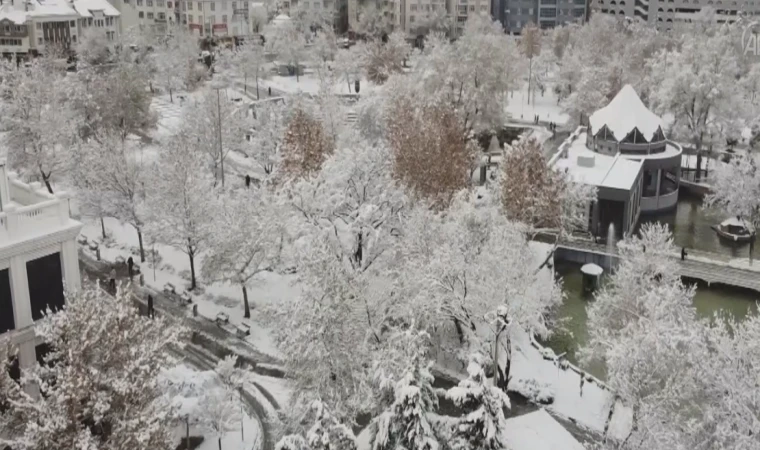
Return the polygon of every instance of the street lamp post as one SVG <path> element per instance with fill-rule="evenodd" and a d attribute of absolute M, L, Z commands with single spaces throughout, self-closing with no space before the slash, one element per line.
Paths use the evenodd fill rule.
<path fill-rule="evenodd" d="M 212 87 L 217 90 L 217 120 L 218 142 L 220 162 L 221 178 L 222 188 L 225 184 L 224 165 L 224 158 L 222 136 L 222 129 L 221 131 L 222 124 L 220 100 L 220 90 L 224 88 L 225 84 L 220 81 L 216 81 L 218 82 L 212 83 Z"/>

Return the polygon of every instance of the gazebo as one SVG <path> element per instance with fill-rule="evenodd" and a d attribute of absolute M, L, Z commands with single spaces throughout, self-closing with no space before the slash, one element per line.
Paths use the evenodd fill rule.
<path fill-rule="evenodd" d="M 607 106 L 596 111 L 589 117 L 588 134 L 586 141 L 586 147 L 596 153 L 614 156 L 619 154 L 625 158 L 644 162 L 644 173 L 641 203 L 642 213 L 664 211 L 674 208 L 677 204 L 682 149 L 679 145 L 666 139 L 663 120 L 647 108 L 631 85 L 625 85 Z"/>

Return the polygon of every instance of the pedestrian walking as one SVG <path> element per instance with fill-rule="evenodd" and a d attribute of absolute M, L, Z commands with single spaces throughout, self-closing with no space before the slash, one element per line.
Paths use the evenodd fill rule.
<path fill-rule="evenodd" d="M 130 281 L 132 280 L 134 273 L 134 261 L 132 256 L 130 256 L 127 261 L 128 270 Z"/>
<path fill-rule="evenodd" d="M 686 256 L 688 255 L 688 254 L 685 249 L 685 247 L 682 247 L 681 254 L 681 260 L 684 261 Z"/>
<path fill-rule="evenodd" d="M 109 274 L 109 288 L 115 295 L 116 291 L 116 272 L 115 268 L 112 268 Z"/>
<path fill-rule="evenodd" d="M 245 184 L 246 188 L 248 188 L 250 187 L 251 179 L 250 175 L 247 174 L 245 177 Z"/>
<path fill-rule="evenodd" d="M 272 94 L 271 86 L 269 87 L 268 88 L 268 96 L 270 96 L 271 98 Z"/>
<path fill-rule="evenodd" d="M 148 300 L 148 316 L 152 319 L 154 318 L 154 314 L 153 299 L 152 295 L 149 294 L 148 297 L 147 302 Z"/>
<path fill-rule="evenodd" d="M 584 372 L 580 372 L 580 397 L 582 397 L 583 388 L 585 381 L 585 374 Z"/>

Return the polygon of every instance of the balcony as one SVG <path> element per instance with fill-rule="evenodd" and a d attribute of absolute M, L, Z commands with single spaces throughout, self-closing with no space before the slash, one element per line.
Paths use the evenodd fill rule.
<path fill-rule="evenodd" d="M 14 172 L 7 172 L 5 166 L 0 163 L 0 201 L 1 205 L 0 218 L 0 246 L 4 246 L 45 235 L 65 228 L 82 226 L 77 222 L 71 219 L 69 215 L 69 197 L 67 193 L 61 192 L 54 195 L 49 193 L 38 181 L 27 184 L 20 181 Z"/>

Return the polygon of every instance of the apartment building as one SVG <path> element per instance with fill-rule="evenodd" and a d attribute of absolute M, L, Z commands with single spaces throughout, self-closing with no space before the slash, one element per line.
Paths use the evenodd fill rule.
<path fill-rule="evenodd" d="M 675 24 L 688 22 L 709 17 L 719 23 L 732 22 L 738 19 L 741 14 L 754 15 L 760 14 L 760 0 L 617 0 L 592 0 L 591 7 L 592 12 L 635 18 L 651 24 L 662 30 L 671 30 Z"/>
<path fill-rule="evenodd" d="M 99 29 L 109 40 L 115 40 L 120 30 L 120 15 L 118 10 L 109 4 L 107 0 L 30 0 L 25 2 L 19 1 L 11 1 L 0 6 L 0 52 L 5 57 L 14 56 L 18 58 L 42 53 L 48 44 L 55 43 L 67 47 L 75 45 L 85 29 L 92 28 Z"/>
<path fill-rule="evenodd" d="M 449 0 L 449 13 L 455 17 L 456 28 L 457 34 L 461 34 L 464 28 L 466 21 L 471 17 L 477 15 L 490 15 L 491 4 L 490 0 Z"/>
<path fill-rule="evenodd" d="M 222 37 L 233 36 L 246 36 L 258 31 L 266 20 L 266 9 L 264 3 L 246 0 L 179 0 L 179 19 L 182 24 L 187 26 L 195 33 L 200 36 L 218 36 Z"/>
<path fill-rule="evenodd" d="M 35 335 L 34 324 L 45 318 L 44 312 L 48 309 L 53 311 L 61 309 L 65 303 L 64 290 L 75 291 L 80 289 L 80 276 L 75 238 L 83 225 L 69 217 L 69 199 L 66 193 L 49 194 L 41 184 L 37 182 L 27 184 L 20 181 L 13 172 L 8 172 L 4 162 L 0 162 L 0 345 L 15 344 L 19 349 L 18 358 L 13 362 L 22 368 L 31 367 L 45 348 L 39 344 Z"/>
<path fill-rule="evenodd" d="M 588 0 L 495 0 L 492 4 L 492 16 L 501 23 L 507 33 L 520 34 L 523 27 L 529 23 L 534 23 L 545 29 L 572 23 L 585 22 L 588 18 Z"/>

